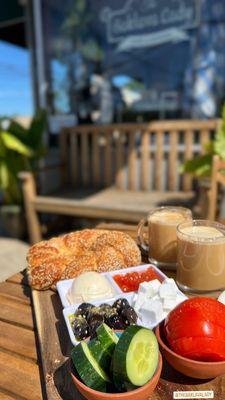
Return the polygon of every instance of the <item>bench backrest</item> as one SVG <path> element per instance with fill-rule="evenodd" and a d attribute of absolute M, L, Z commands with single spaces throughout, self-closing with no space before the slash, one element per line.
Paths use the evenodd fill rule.
<path fill-rule="evenodd" d="M 140 124 L 121 124 L 93 126 L 78 126 L 67 128 L 63 128 L 60 134 L 60 145 L 62 166 L 62 183 L 70 183 L 74 186 L 85 187 L 93 186 L 97 189 L 115 184 L 118 189 L 141 190 L 145 191 L 152 190 L 180 190 L 187 191 L 192 189 L 193 179 L 189 174 L 179 175 L 179 167 L 182 162 L 204 151 L 204 146 L 213 136 L 220 120 L 178 120 L 174 121 L 162 121 Z"/>

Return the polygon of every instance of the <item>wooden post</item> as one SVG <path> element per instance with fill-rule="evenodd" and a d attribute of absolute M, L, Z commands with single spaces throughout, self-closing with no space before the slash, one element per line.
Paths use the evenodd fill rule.
<path fill-rule="evenodd" d="M 30 240 L 31 244 L 33 244 L 42 240 L 41 233 L 41 229 L 40 224 L 37 213 L 33 204 L 33 200 L 35 199 L 36 195 L 36 187 L 34 178 L 32 173 L 28 172 L 23 172 L 19 173 L 19 178 L 20 178 L 22 182 L 22 186 L 26 216 L 29 235 Z"/>

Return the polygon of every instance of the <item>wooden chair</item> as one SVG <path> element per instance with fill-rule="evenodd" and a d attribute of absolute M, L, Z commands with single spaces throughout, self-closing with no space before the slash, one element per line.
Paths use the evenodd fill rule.
<path fill-rule="evenodd" d="M 203 151 L 203 146 L 210 138 L 217 127 L 218 120 L 205 121 L 191 120 L 193 121 L 181 120 L 177 121 L 162 121 L 145 124 L 124 124 L 101 126 L 79 126 L 63 129 L 60 134 L 61 167 L 60 174 L 61 187 L 59 193 L 45 196 L 37 194 L 35 181 L 31 173 L 20 174 L 23 184 L 24 201 L 26 210 L 30 240 L 33 244 L 41 239 L 41 233 L 38 212 L 51 213 L 106 220 L 137 223 L 151 208 L 162 205 L 182 205 L 192 207 L 194 200 L 194 195 L 192 187 L 192 178 L 189 174 L 179 175 L 179 165 L 184 161 Z"/>
<path fill-rule="evenodd" d="M 225 161 L 221 160 L 216 154 L 213 158 L 213 162 L 211 178 L 211 187 L 209 193 L 209 206 L 208 219 L 211 220 L 216 220 L 217 216 L 218 206 L 218 192 L 219 186 L 221 183 L 224 187 L 225 185 Z"/>

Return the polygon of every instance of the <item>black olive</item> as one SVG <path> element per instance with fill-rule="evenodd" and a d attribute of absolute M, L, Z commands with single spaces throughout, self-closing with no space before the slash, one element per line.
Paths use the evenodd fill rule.
<path fill-rule="evenodd" d="M 87 315 L 87 322 L 90 323 L 90 321 L 92 318 L 93 317 L 97 315 L 97 316 L 100 315 L 102 316 L 103 312 L 102 314 L 100 307 L 95 306 L 93 307 L 89 310 L 89 311 Z"/>
<path fill-rule="evenodd" d="M 89 329 L 90 337 L 93 338 L 96 336 L 96 331 L 99 326 L 104 322 L 104 318 L 103 316 L 99 314 L 94 314 L 89 320 Z"/>
<path fill-rule="evenodd" d="M 110 328 L 117 329 L 124 329 L 125 325 L 122 319 L 118 313 L 114 311 L 113 312 L 106 315 L 105 321 Z"/>
<path fill-rule="evenodd" d="M 110 304 L 104 303 L 100 305 L 100 309 L 102 313 L 103 312 L 104 314 L 111 311 L 112 307 Z"/>
<path fill-rule="evenodd" d="M 124 322 L 126 326 L 132 325 L 137 323 L 138 316 L 137 315 L 133 307 L 129 306 L 129 307 L 124 308 L 121 313 L 121 317 L 122 317 Z"/>
<path fill-rule="evenodd" d="M 87 318 L 87 316 L 89 312 L 94 306 L 92 304 L 88 303 L 83 303 L 81 304 L 80 304 L 75 313 L 75 316 L 79 316 L 80 315 L 85 318 Z"/>
<path fill-rule="evenodd" d="M 124 298 L 120 298 L 118 299 L 113 303 L 113 307 L 116 308 L 116 309 L 119 315 L 121 313 L 124 308 L 125 310 L 125 308 L 130 306 L 128 301 L 126 301 L 128 300 Z"/>
<path fill-rule="evenodd" d="M 89 335 L 89 329 L 88 324 L 85 318 L 78 316 L 77 318 L 76 316 L 72 324 L 72 328 L 76 339 L 78 340 L 82 340 L 88 337 Z"/>

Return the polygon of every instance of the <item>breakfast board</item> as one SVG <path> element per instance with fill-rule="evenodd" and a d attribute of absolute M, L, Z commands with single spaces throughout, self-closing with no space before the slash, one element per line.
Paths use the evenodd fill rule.
<path fill-rule="evenodd" d="M 69 400 L 82 400 L 84 399 L 75 387 L 70 376 L 69 371 L 70 364 L 69 359 L 73 346 L 70 339 L 63 316 L 63 308 L 58 293 L 51 290 L 43 291 L 32 290 L 32 294 L 34 311 L 36 323 L 42 369 L 43 393 L 43 399 L 54 400 L 58 399 Z M 174 398 L 174 392 L 181 391 L 213 391 L 214 398 L 218 400 L 224 399 L 225 395 L 225 376 L 221 376 L 217 378 L 205 381 L 186 377 L 176 371 L 163 359 L 163 368 L 160 380 L 154 392 L 149 399 L 154 400 L 168 400 Z M 173 272 L 169 273 L 167 272 L 167 276 L 173 276 Z"/>

